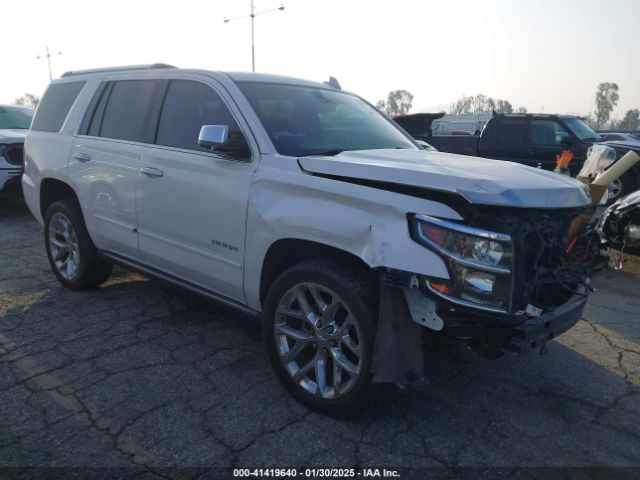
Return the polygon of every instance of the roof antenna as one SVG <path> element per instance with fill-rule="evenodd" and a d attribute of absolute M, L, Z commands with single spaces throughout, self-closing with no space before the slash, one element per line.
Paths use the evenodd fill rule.
<path fill-rule="evenodd" d="M 341 90 L 341 87 L 338 81 L 335 77 L 330 76 L 329 81 L 325 81 L 324 83 L 329 86 L 335 89 L 340 90 Z"/>

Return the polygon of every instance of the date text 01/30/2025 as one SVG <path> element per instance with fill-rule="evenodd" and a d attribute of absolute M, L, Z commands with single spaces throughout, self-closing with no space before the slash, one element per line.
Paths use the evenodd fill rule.
<path fill-rule="evenodd" d="M 261 477 L 267 478 L 272 477 L 288 477 L 293 478 L 297 477 L 318 478 L 354 478 L 358 477 L 363 478 L 398 478 L 402 475 L 396 470 L 389 469 L 369 468 L 358 469 L 350 468 L 341 469 L 331 468 L 308 468 L 303 470 L 299 470 L 294 468 L 258 468 L 256 469 L 233 469 L 233 476 L 238 478 Z"/>

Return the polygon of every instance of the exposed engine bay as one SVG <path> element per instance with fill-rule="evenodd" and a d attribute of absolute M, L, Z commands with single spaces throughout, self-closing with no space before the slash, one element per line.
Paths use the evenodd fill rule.
<path fill-rule="evenodd" d="M 467 220 L 471 225 L 511 235 L 513 243 L 513 285 L 512 300 L 510 312 L 516 314 L 525 311 L 528 305 L 532 305 L 544 311 L 550 311 L 570 298 L 573 294 L 583 294 L 587 287 L 587 271 L 570 263 L 567 256 L 568 235 L 571 221 L 583 212 L 582 208 L 549 210 L 492 208 L 488 207 L 471 214 Z"/>
<path fill-rule="evenodd" d="M 450 279 L 430 278 L 400 271 L 386 269 L 381 272 L 382 288 L 396 290 L 381 296 L 379 328 L 374 357 L 375 378 L 379 381 L 412 379 L 422 370 L 423 357 L 414 353 L 419 349 L 421 333 L 431 330 L 448 337 L 462 340 L 477 353 L 488 358 L 497 358 L 505 352 L 523 353 L 537 348 L 544 349 L 545 343 L 570 328 L 578 321 L 588 297 L 589 288 L 587 271 L 569 261 L 567 253 L 570 227 L 573 220 L 584 212 L 584 208 L 548 209 L 526 209 L 467 205 L 462 213 L 465 221 L 457 224 L 417 215 L 409 220 L 414 240 L 441 253 L 450 273 Z M 394 351 L 415 352 L 394 363 L 384 362 L 382 352 Z M 400 291 L 404 293 L 408 308 L 397 308 Z"/>

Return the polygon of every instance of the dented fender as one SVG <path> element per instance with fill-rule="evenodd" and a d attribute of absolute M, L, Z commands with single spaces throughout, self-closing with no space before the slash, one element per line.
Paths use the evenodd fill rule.
<path fill-rule="evenodd" d="M 460 215 L 447 205 L 434 201 L 311 175 L 300 170 L 296 163 L 279 156 L 263 156 L 261 167 L 255 171 L 248 205 L 244 284 L 246 300 L 251 308 L 261 311 L 260 296 L 260 279 L 265 257 L 271 245 L 280 240 L 293 239 L 311 241 L 339 249 L 356 256 L 372 268 L 385 267 L 448 279 L 447 267 L 439 255 L 412 240 L 409 233 L 407 213 L 423 213 L 447 219 L 460 220 Z"/>

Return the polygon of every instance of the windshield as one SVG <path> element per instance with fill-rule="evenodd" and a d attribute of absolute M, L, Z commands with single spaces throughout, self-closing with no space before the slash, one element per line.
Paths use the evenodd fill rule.
<path fill-rule="evenodd" d="M 33 115 L 33 111 L 29 109 L 20 107 L 0 107 L 0 129 L 29 129 Z"/>
<path fill-rule="evenodd" d="M 358 97 L 351 94 L 322 88 L 253 82 L 238 82 L 239 87 L 247 98 L 266 130 L 278 153 L 295 157 L 322 154 L 335 155 L 343 151 L 352 150 L 405 148 L 416 149 L 416 145 L 374 108 Z"/>
<path fill-rule="evenodd" d="M 600 141 L 600 136 L 585 123 L 581 119 L 577 118 L 566 118 L 565 121 L 566 126 L 582 141 Z"/>

